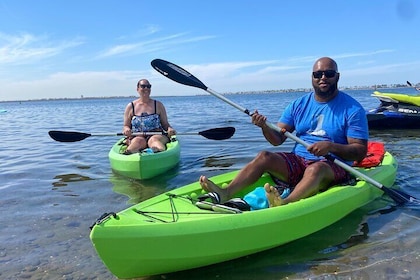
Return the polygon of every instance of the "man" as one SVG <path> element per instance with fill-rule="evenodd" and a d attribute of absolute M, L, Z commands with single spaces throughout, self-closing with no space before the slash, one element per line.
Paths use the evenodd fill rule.
<path fill-rule="evenodd" d="M 232 197 L 239 191 L 254 182 L 265 172 L 271 174 L 277 186 L 271 186 L 267 184 L 264 186 L 270 207 L 282 205 L 308 197 L 331 186 L 348 180 L 349 175 L 345 170 L 322 157 L 331 153 L 350 164 L 354 161 L 362 160 L 367 152 L 368 128 L 365 110 L 357 101 L 345 93 L 338 90 L 338 83 L 340 76 L 336 62 L 332 58 L 324 57 L 317 60 L 313 66 L 312 81 L 314 91 L 299 98 L 287 106 L 277 124 L 279 128 L 285 129 L 291 133 L 295 131 L 297 136 L 311 145 L 307 148 L 297 143 L 291 153 L 274 153 L 266 151 L 262 151 L 249 163 L 245 166 L 226 188 L 221 188 L 203 176 L 198 180 L 205 191 L 216 193 L 222 203 Z M 285 136 L 269 128 L 266 124 L 266 117 L 256 111 L 252 116 L 252 123 L 260 127 L 265 138 L 274 146 L 280 145 L 286 140 Z M 290 188 L 291 194 L 282 199 L 280 190 Z"/>

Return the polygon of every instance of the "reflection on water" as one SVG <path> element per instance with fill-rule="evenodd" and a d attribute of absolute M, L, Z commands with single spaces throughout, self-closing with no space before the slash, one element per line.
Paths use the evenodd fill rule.
<path fill-rule="evenodd" d="M 210 156 L 205 159 L 205 167 L 214 168 L 214 167 L 225 168 L 233 166 L 235 162 L 236 161 L 232 158 L 227 157 L 223 156 Z"/>
<path fill-rule="evenodd" d="M 117 193 L 127 196 L 129 198 L 126 204 L 136 204 L 142 201 L 157 195 L 163 192 L 167 188 L 167 184 L 161 182 L 157 182 L 153 180 L 137 180 L 129 179 L 112 174 L 109 180 L 113 185 L 112 190 Z"/>
<path fill-rule="evenodd" d="M 64 174 L 62 175 L 58 175 L 54 177 L 54 179 L 58 179 L 58 181 L 52 182 L 53 187 L 52 190 L 54 191 L 58 191 L 64 194 L 64 196 L 79 196 L 79 194 L 74 193 L 74 191 L 70 188 L 64 188 L 70 183 L 92 180 L 92 179 L 87 176 L 82 175 L 78 174 Z"/>
<path fill-rule="evenodd" d="M 404 130 L 397 129 L 377 130 L 372 130 L 374 129 L 370 130 L 370 134 L 371 136 L 373 135 L 381 137 L 385 137 L 396 138 L 407 137 L 411 138 L 413 137 L 417 138 L 420 137 L 420 129 L 402 129 Z"/>
<path fill-rule="evenodd" d="M 60 179 L 56 182 L 53 182 L 52 185 L 54 186 L 53 190 L 56 190 L 58 186 L 59 187 L 67 186 L 68 185 L 67 183 L 83 181 L 91 180 L 93 179 L 86 176 L 78 174 L 64 174 L 62 175 L 58 175 L 53 178 L 56 179 Z"/>
<path fill-rule="evenodd" d="M 361 243 L 368 238 L 369 228 L 368 223 L 365 222 L 360 224 L 358 232 L 360 233 L 353 235 L 352 235 L 349 239 L 342 243 L 332 246 L 331 246 L 320 251 L 319 253 L 326 254 L 330 254 L 337 251 L 342 249 L 346 249 Z"/>

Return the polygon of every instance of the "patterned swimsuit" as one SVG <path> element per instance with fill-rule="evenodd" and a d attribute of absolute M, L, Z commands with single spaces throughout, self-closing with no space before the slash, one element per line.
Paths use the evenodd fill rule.
<path fill-rule="evenodd" d="M 135 116 L 134 105 L 132 101 L 131 103 L 133 111 L 133 116 L 131 121 L 132 131 L 135 132 L 142 132 L 157 131 L 161 131 L 164 129 L 163 128 L 160 121 L 160 115 L 156 113 L 156 100 L 154 100 L 155 113 L 151 114 L 143 113 L 140 116 L 136 115 Z"/>

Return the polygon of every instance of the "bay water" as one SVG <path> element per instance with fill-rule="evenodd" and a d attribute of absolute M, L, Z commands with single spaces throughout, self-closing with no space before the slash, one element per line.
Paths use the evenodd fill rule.
<path fill-rule="evenodd" d="M 258 127 L 252 125 L 249 116 L 210 95 L 203 95 L 155 97 L 165 104 L 171 125 L 178 131 L 181 144 L 181 160 L 178 166 L 165 174 L 150 180 L 133 180 L 114 174 L 110 168 L 108 157 L 109 148 L 118 140 L 117 136 L 95 136 L 95 133 L 115 134 L 121 131 L 124 108 L 134 97 L 91 99 L 0 102 L 1 145 L 0 152 L 0 209 L 1 213 L 0 242 L 0 279 L 117 279 L 104 266 L 89 240 L 89 228 L 99 216 L 106 212 L 117 212 L 153 196 L 198 180 L 200 175 L 212 176 L 241 168 L 261 150 L 290 151 L 294 143 L 289 139 L 283 146 L 273 147 L 265 140 Z M 392 201 L 385 196 L 360 209 L 327 228 L 304 238 L 277 248 L 239 259 L 206 267 L 164 275 L 151 276 L 143 279 L 420 279 L 420 210 L 408 207 L 393 207 Z M 395 186 L 416 197 L 420 197 L 420 130 L 386 130 L 369 132 L 371 140 L 384 141 L 387 150 L 395 156 L 399 164 Z M 252 112 L 256 109 L 267 116 L 269 121 L 275 123 L 286 105 L 304 92 L 233 94 L 225 96 Z M 198 135 L 182 135 L 182 133 L 199 132 L 207 129 L 234 125 L 237 131 L 231 139 L 219 141 L 210 140 Z M 84 140 L 72 143 L 57 142 L 49 137 L 48 130 L 78 131 L 94 134 Z M 379 103 L 368 90 L 346 91 L 358 100 L 367 110 L 376 107 Z M 398 91 L 413 93 L 411 88 Z"/>

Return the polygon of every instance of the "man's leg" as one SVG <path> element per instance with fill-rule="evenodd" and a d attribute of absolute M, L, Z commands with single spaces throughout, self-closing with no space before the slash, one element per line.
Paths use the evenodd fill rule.
<path fill-rule="evenodd" d="M 214 192 L 218 193 L 221 199 L 221 203 L 229 199 L 244 188 L 257 181 L 262 176 L 264 172 L 268 172 L 273 175 L 287 181 L 288 174 L 287 164 L 283 157 L 276 153 L 266 151 L 262 151 L 249 163 L 242 169 L 226 188 L 221 188 L 215 184 L 205 176 L 200 177 L 199 181 L 203 189 L 208 192 Z"/>

